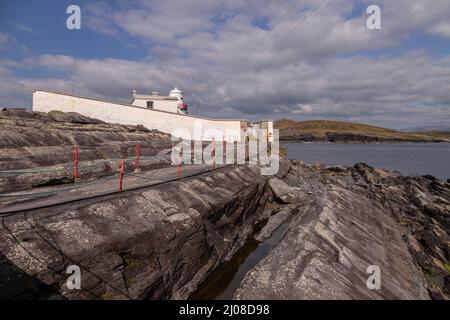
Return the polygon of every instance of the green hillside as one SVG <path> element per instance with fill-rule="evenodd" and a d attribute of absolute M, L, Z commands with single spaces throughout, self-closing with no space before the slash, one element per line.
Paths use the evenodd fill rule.
<path fill-rule="evenodd" d="M 362 124 L 335 121 L 321 120 L 297 121 L 283 119 L 275 122 L 274 127 L 280 130 L 280 140 L 283 141 L 312 142 L 317 141 L 340 142 L 442 142 L 444 138 L 450 140 L 450 134 L 436 132 L 426 133 L 407 133 L 385 128 Z"/>
<path fill-rule="evenodd" d="M 420 134 L 435 138 L 441 139 L 445 139 L 450 141 L 450 132 L 442 131 L 428 131 L 426 132 L 421 132 Z"/>

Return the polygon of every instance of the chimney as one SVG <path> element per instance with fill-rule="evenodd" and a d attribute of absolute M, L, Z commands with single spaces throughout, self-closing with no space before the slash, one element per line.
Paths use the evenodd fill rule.
<path fill-rule="evenodd" d="M 133 89 L 132 92 L 132 98 L 135 99 L 137 92 L 137 91 Z"/>
<path fill-rule="evenodd" d="M 152 96 L 158 96 L 158 92 L 157 91 L 153 91 L 152 94 Z"/>

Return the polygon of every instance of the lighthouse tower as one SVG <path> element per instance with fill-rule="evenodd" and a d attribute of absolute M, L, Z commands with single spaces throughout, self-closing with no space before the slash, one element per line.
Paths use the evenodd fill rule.
<path fill-rule="evenodd" d="M 184 102 L 183 97 L 183 92 L 179 89 L 176 86 L 174 89 L 170 91 L 169 96 L 170 97 L 176 98 L 178 99 L 177 108 L 177 112 L 180 113 L 184 114 L 188 114 L 188 105 Z"/>

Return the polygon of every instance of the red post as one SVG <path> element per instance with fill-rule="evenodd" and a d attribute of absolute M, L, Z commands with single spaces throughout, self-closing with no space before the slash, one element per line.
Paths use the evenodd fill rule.
<path fill-rule="evenodd" d="M 80 179 L 79 176 L 79 154 L 78 145 L 75 145 L 74 150 L 74 176 L 75 182 Z"/>
<path fill-rule="evenodd" d="M 213 140 L 212 140 L 214 144 L 213 153 L 213 169 L 215 169 L 216 163 L 216 146 L 215 139 L 213 136 Z"/>
<path fill-rule="evenodd" d="M 140 166 L 140 144 L 136 144 L 136 167 L 135 172 L 139 172 L 141 171 Z"/>
<path fill-rule="evenodd" d="M 123 190 L 123 183 L 124 167 L 124 159 L 122 158 L 120 162 L 120 192 L 124 191 Z"/>

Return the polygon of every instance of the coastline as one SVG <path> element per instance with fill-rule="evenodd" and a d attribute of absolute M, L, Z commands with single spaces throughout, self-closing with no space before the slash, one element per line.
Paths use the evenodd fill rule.
<path fill-rule="evenodd" d="M 430 177 L 399 177 L 361 163 L 352 167 L 322 168 L 282 159 L 279 176 L 262 177 L 257 166 L 232 166 L 216 172 L 119 195 L 93 202 L 82 201 L 77 204 L 38 209 L 31 216 L 15 215 L 5 217 L 0 233 L 0 253 L 5 257 L 0 264 L 7 272 L 3 277 L 5 284 L 0 298 L 87 299 L 187 299 L 198 289 L 206 289 L 200 298 L 217 298 L 223 293 L 238 300 L 283 299 L 444 299 L 449 297 L 449 278 L 440 249 L 448 243 L 448 210 L 450 185 Z M 82 266 L 83 277 L 82 290 L 71 291 L 66 288 L 66 279 L 61 271 L 73 260 Z M 368 265 L 377 265 L 386 270 L 383 287 L 376 291 L 366 289 L 365 271 Z M 214 272 L 219 272 L 218 283 L 222 288 L 207 286 Z M 34 281 L 32 287 L 19 281 L 25 274 Z M 52 236 L 51 242 L 40 236 L 50 232 Z M 318 274 L 324 282 L 310 282 Z M 29 247 L 36 248 L 33 257 L 27 253 Z M 35 258 L 44 263 L 36 269 Z M 189 197 L 172 195 L 181 195 L 191 189 Z M 440 282 L 439 287 L 434 284 L 434 278 Z M 210 202 L 212 194 L 217 201 Z M 27 245 L 23 245 L 21 239 L 26 239 Z"/>
<path fill-rule="evenodd" d="M 394 160 L 404 168 L 409 159 L 433 156 L 446 175 L 450 147 L 434 147 L 428 144 L 417 147 L 378 147 L 372 143 L 355 147 L 351 144 L 324 142 L 285 145 L 290 157 L 305 160 L 295 162 L 280 156 L 280 170 L 276 176 L 263 176 L 258 165 L 232 165 L 201 172 L 184 166 L 181 172 L 170 166 L 170 159 L 155 156 L 171 146 L 169 135 L 134 127 L 100 123 L 96 120 L 75 114 L 23 112 L 1 120 L 4 133 L 0 163 L 3 167 L 2 186 L 10 191 L 2 202 L 10 210 L 14 202 L 28 206 L 1 216 L 0 240 L 1 298 L 46 299 L 186 299 L 204 287 L 208 298 L 222 297 L 240 299 L 438 299 L 450 297 L 450 277 L 447 273 L 448 258 L 443 257 L 440 249 L 450 243 L 449 229 L 450 181 L 444 182 L 430 176 L 410 176 L 407 169 L 399 173 L 376 168 L 393 168 L 384 164 L 371 164 L 377 159 Z M 366 289 L 366 267 L 375 264 L 386 270 L 383 289 L 375 292 Z M 65 268 L 75 261 L 83 274 L 81 290 L 72 291 L 67 288 Z M 75 183 L 72 161 L 75 149 L 80 152 L 80 182 Z M 135 141 L 140 141 L 142 173 L 135 174 Z M 118 192 L 119 155 L 124 157 L 124 191 Z M 336 155 L 344 155 L 352 165 L 324 164 L 336 160 Z M 115 191 L 94 197 L 79 198 L 84 194 L 92 195 L 93 191 Z M 424 161 L 421 168 L 433 168 L 433 163 Z M 314 159 L 317 149 L 323 154 L 323 159 Z M 68 139 L 80 148 L 67 148 Z M 324 280 L 320 283 L 313 281 L 317 274 Z M 443 284 L 437 288 L 429 277 Z M 439 149 L 438 157 L 428 149 Z M 414 148 L 415 155 L 404 150 Z M 277 281 L 266 281 L 267 276 Z M 212 286 L 207 283 L 217 278 Z"/>
<path fill-rule="evenodd" d="M 362 162 L 374 167 L 381 168 L 407 176 L 419 176 L 430 175 L 446 181 L 450 178 L 450 170 L 446 164 L 450 161 L 450 143 L 349 143 L 313 142 L 281 142 L 281 146 L 286 150 L 286 154 L 290 160 L 301 160 L 307 163 L 317 164 L 322 163 L 327 166 L 352 166 L 356 163 Z"/>
<path fill-rule="evenodd" d="M 416 141 L 418 142 L 412 141 L 368 141 L 306 141 L 302 140 L 298 141 L 286 140 L 280 140 L 279 143 L 288 144 L 371 144 L 375 145 L 380 144 L 433 144 L 446 143 L 450 143 L 450 140 L 434 141 Z"/>

